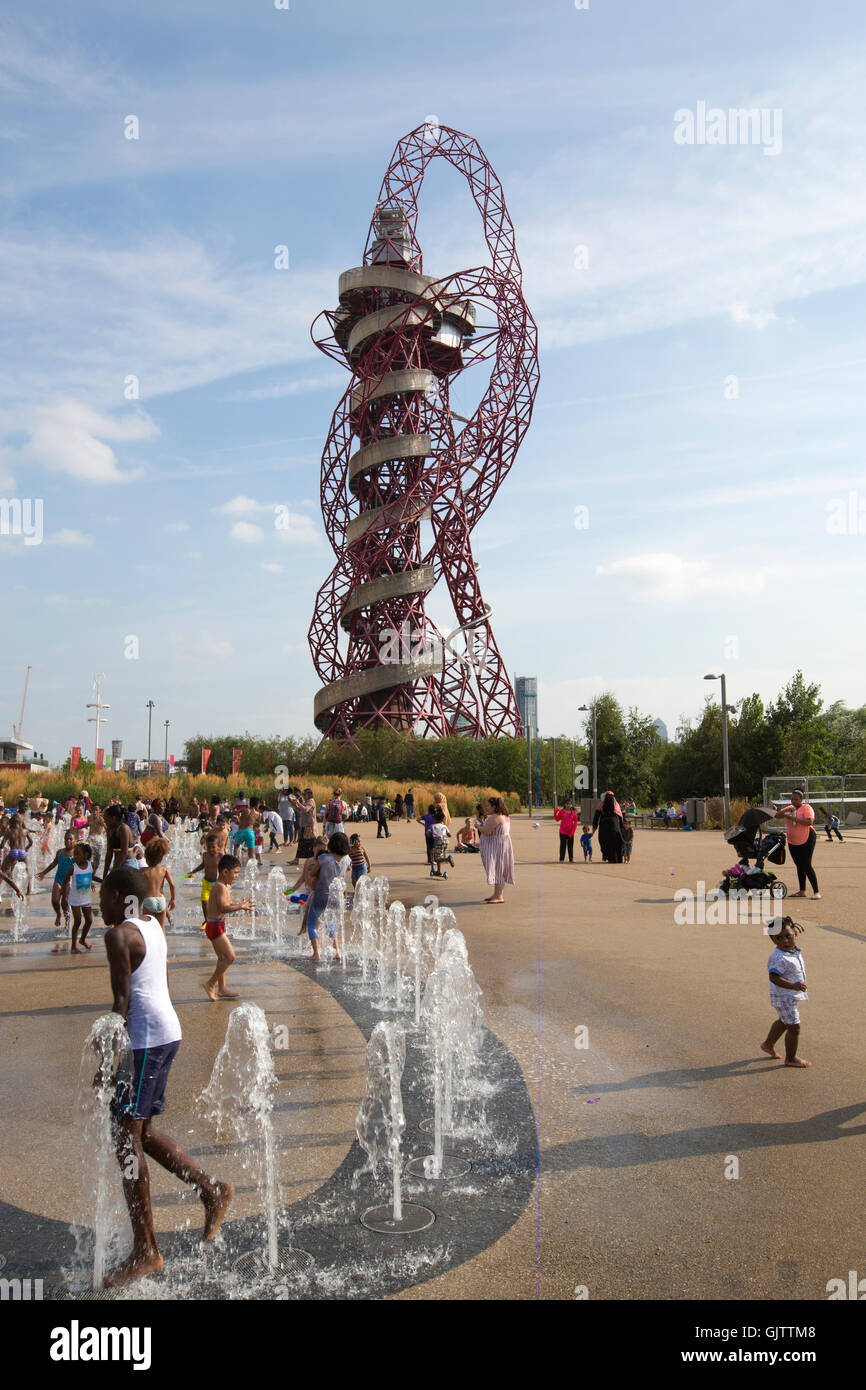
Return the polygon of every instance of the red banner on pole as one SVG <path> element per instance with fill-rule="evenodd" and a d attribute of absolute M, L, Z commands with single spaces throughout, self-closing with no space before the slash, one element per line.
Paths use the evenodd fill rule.
<path fill-rule="evenodd" d="M 79 763 L 81 755 L 81 747 L 73 747 L 71 751 L 70 768 L 72 772 L 75 772 Z"/>
<path fill-rule="evenodd" d="M 97 748 L 96 753 L 96 770 L 98 771 L 103 769 L 104 765 L 104 748 Z"/>
<path fill-rule="evenodd" d="M 233 775 L 237 775 L 240 770 L 242 755 L 242 749 L 232 749 L 232 771 Z"/>
<path fill-rule="evenodd" d="M 206 772 L 208 763 L 212 750 L 210 749 L 202 748 L 202 754 L 201 771 L 203 776 Z"/>
<path fill-rule="evenodd" d="M 174 767 L 175 759 L 175 754 L 174 756 L 173 754 L 169 756 L 169 763 L 171 767 Z"/>

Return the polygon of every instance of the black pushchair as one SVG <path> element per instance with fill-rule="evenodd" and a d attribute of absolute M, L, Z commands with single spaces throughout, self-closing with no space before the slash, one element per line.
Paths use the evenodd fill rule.
<path fill-rule="evenodd" d="M 786 844 L 784 831 L 772 831 L 762 834 L 760 828 L 763 823 L 775 817 L 775 807 L 750 807 L 745 812 L 739 825 L 726 834 L 726 839 L 738 856 L 738 863 L 725 871 L 720 887 L 721 893 L 761 891 L 769 891 L 773 897 L 781 899 L 787 895 L 787 887 L 767 865 L 784 865 L 786 858 Z"/>

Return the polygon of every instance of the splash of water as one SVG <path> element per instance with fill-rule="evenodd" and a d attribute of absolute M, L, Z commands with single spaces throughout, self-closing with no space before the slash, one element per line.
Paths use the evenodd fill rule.
<path fill-rule="evenodd" d="M 392 1221 L 399 1222 L 403 1219 L 401 1181 L 401 1142 L 405 1127 L 401 1083 L 405 1060 L 405 1032 L 401 1025 L 393 1021 L 383 1021 L 376 1025 L 367 1044 L 366 1061 L 365 1095 L 356 1118 L 356 1132 L 359 1142 L 367 1154 L 370 1171 L 376 1176 L 380 1166 L 390 1164 L 392 1176 Z"/>
<path fill-rule="evenodd" d="M 270 869 L 266 885 L 266 908 L 271 936 L 277 946 L 282 943 L 285 932 L 287 914 L 285 893 L 287 886 L 286 876 L 280 867 L 276 866 Z"/>
<path fill-rule="evenodd" d="M 369 875 L 363 875 L 358 881 L 355 887 L 351 918 L 352 922 L 351 944 L 358 943 L 361 967 L 362 986 L 367 986 L 371 968 L 376 958 L 377 942 L 377 928 L 375 912 L 375 892 L 372 880 Z"/>
<path fill-rule="evenodd" d="M 464 937 L 455 927 L 444 935 L 436 965 L 426 983 L 422 1010 L 432 1057 L 434 1115 L 434 1154 L 429 1176 L 439 1178 L 442 1166 L 444 1134 L 452 1132 L 454 1098 L 466 1095 L 481 1045 L 481 1009 L 478 1001 L 481 993 L 470 967 Z"/>
<path fill-rule="evenodd" d="M 242 1165 L 254 1173 L 265 1210 L 267 1238 L 266 1257 L 268 1269 L 276 1269 L 278 1260 L 277 1246 L 279 1191 L 277 1179 L 273 1115 L 274 1095 L 277 1085 L 268 1027 L 264 1012 L 256 1004 L 246 1003 L 232 1010 L 225 1040 L 216 1058 L 209 1084 L 196 1100 L 197 1110 L 214 1128 L 218 1139 L 232 1138 L 243 1146 Z"/>
<path fill-rule="evenodd" d="M 83 1047 L 76 1104 L 76 1117 L 81 1139 L 78 1192 L 71 1230 L 75 1241 L 75 1275 L 82 1278 L 89 1265 L 89 1282 L 92 1289 L 101 1289 L 108 1264 L 121 1256 L 120 1245 L 129 1232 L 127 1211 L 123 1196 L 122 1173 L 115 1146 L 112 1118 L 112 1106 L 118 1082 L 131 1082 L 133 1058 L 125 1022 L 119 1014 L 111 1013 L 96 1018 Z"/>

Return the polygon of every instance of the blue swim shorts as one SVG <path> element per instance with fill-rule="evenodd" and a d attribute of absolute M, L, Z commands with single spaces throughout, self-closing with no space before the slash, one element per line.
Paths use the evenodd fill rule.
<path fill-rule="evenodd" d="M 155 1047 L 134 1050 L 132 1076 L 119 1081 L 116 1089 L 114 1107 L 116 1117 L 121 1119 L 146 1120 L 165 1111 L 166 1089 L 169 1071 L 180 1046 L 180 1040 Z"/>

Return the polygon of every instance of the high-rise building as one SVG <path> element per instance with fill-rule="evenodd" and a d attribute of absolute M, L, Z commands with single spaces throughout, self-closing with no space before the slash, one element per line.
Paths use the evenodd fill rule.
<path fill-rule="evenodd" d="M 538 711 L 537 678 L 516 676 L 515 681 L 515 692 L 520 716 L 521 732 L 525 735 L 528 730 L 535 736 L 538 732 Z"/>
<path fill-rule="evenodd" d="M 653 722 L 654 726 L 657 730 L 662 741 L 667 742 L 668 740 L 668 732 L 666 724 L 658 716 Z"/>

